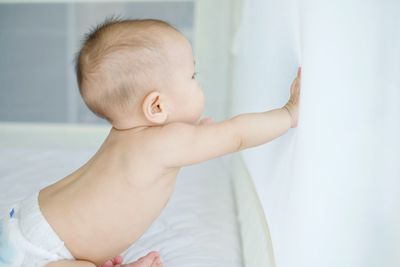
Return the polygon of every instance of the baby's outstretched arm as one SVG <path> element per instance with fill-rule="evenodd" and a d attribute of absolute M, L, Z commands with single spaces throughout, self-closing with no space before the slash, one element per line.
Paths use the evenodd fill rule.
<path fill-rule="evenodd" d="M 260 113 L 245 114 L 237 116 L 233 118 L 239 126 L 237 127 L 242 140 L 239 150 L 263 144 L 270 141 L 286 132 L 290 128 L 296 127 L 298 122 L 298 112 L 300 92 L 301 72 L 301 67 L 298 70 L 296 79 L 292 82 L 289 101 L 282 108 Z"/>
<path fill-rule="evenodd" d="M 266 143 L 283 134 L 290 128 L 297 126 L 301 72 L 299 68 L 298 75 L 291 85 L 291 96 L 289 101 L 284 107 L 264 112 L 243 114 L 239 115 L 227 120 L 218 123 L 208 124 L 190 124 L 177 122 L 168 124 L 160 128 L 160 134 L 162 137 L 153 142 L 151 147 L 154 157 L 167 167 L 180 167 L 197 163 L 227 154 Z"/>

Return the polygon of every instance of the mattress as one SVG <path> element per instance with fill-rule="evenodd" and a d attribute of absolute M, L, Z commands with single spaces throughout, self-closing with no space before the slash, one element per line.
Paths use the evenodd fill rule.
<path fill-rule="evenodd" d="M 223 266 L 236 267 L 243 266 L 240 232 L 237 217 L 237 213 L 229 167 L 223 157 L 183 168 L 178 175 L 175 191 L 166 207 L 142 237 L 123 253 L 126 262 L 132 261 L 153 250 L 159 251 L 165 267 L 202 267 Z M 70 173 L 88 160 L 95 152 L 108 132 L 108 127 L 73 126 L 38 124 L 31 124 L 23 125 L 2 123 L 0 127 L 0 214 L 5 214 L 12 205 L 31 193 L 52 183 Z"/>

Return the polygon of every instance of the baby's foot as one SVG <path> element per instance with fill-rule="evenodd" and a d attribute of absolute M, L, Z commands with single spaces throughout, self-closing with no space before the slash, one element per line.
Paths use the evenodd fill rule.
<path fill-rule="evenodd" d="M 121 255 L 117 256 L 114 259 L 106 261 L 106 262 L 101 265 L 101 267 L 112 267 L 120 265 L 123 261 L 123 259 Z"/>
<path fill-rule="evenodd" d="M 163 265 L 161 261 L 160 256 L 158 252 L 153 251 L 147 254 L 147 255 L 140 258 L 136 261 L 128 264 L 123 264 L 122 267 L 163 267 Z"/>

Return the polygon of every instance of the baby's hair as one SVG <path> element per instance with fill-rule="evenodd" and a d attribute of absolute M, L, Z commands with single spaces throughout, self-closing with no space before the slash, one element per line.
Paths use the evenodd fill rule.
<path fill-rule="evenodd" d="M 175 31 L 180 32 L 167 22 L 155 19 L 124 19 L 114 16 L 105 19 L 105 21 L 91 29 L 85 36 L 80 49 L 75 58 L 75 67 L 79 91 L 88 108 L 97 115 L 107 120 L 112 124 L 118 115 L 135 105 L 148 90 L 158 88 L 160 81 L 165 80 L 167 60 L 165 56 L 159 30 L 171 29 Z"/>

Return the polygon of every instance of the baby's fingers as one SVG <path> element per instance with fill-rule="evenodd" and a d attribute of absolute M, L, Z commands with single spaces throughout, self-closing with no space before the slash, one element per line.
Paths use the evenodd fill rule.
<path fill-rule="evenodd" d="M 299 67 L 297 72 L 297 76 L 293 82 L 292 85 L 292 89 L 300 89 L 301 81 L 301 67 Z"/>
<path fill-rule="evenodd" d="M 290 94 L 291 92 L 291 97 L 298 95 L 299 95 L 301 83 L 300 84 L 300 80 L 296 79 L 295 79 L 292 84 L 291 87 Z"/>

